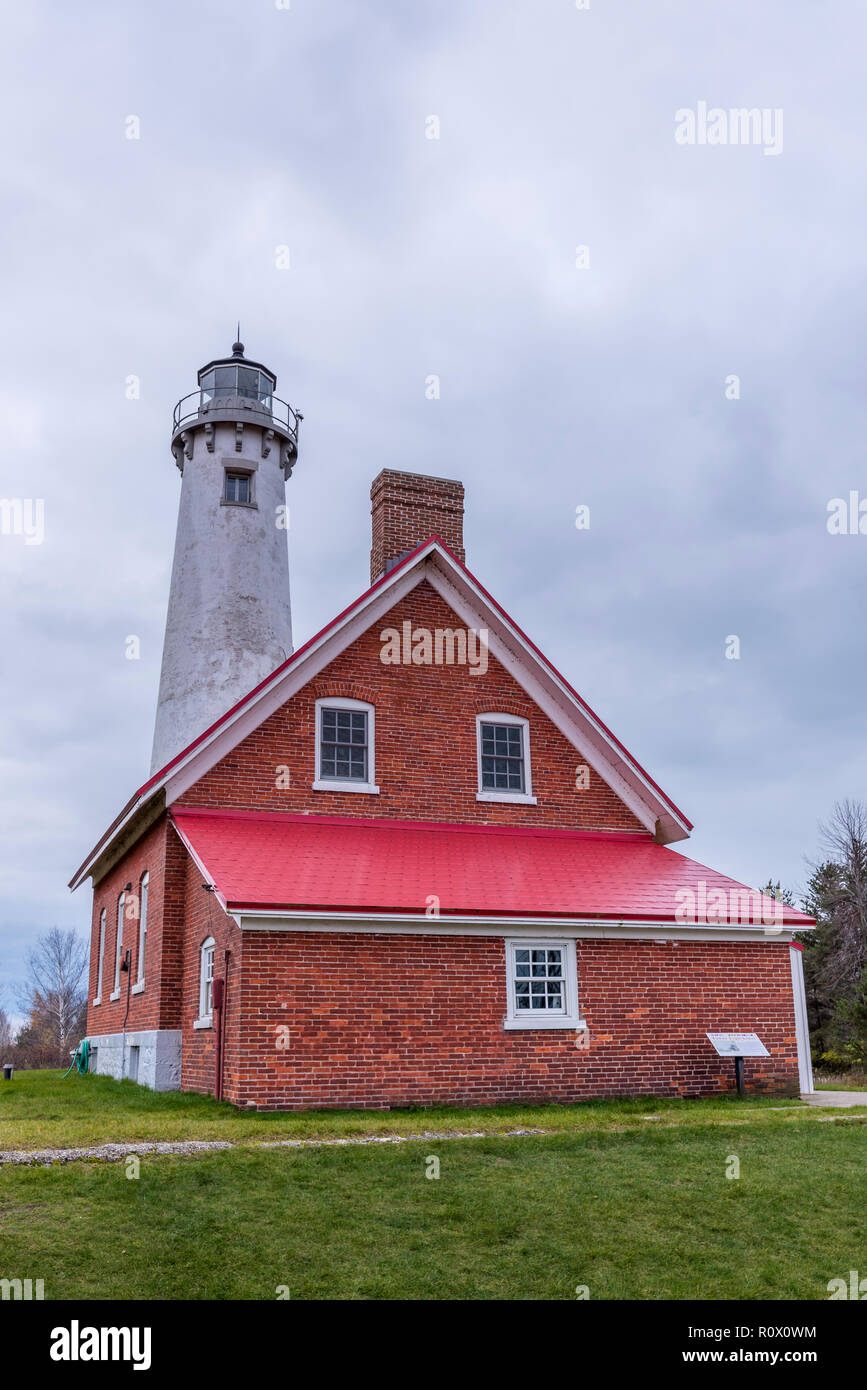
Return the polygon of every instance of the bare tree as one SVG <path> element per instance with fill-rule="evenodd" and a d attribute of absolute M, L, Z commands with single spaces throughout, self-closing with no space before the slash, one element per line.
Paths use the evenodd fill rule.
<path fill-rule="evenodd" d="M 818 1053 L 830 1048 L 850 1050 L 861 1030 L 859 1001 L 867 982 L 867 807 L 859 801 L 845 800 L 835 804 L 829 820 L 820 827 L 824 853 L 823 861 L 813 865 L 804 904 L 808 913 L 816 918 L 817 928 L 802 937 L 808 1013 L 813 1042 Z"/>
<path fill-rule="evenodd" d="M 29 1016 L 29 1025 L 25 1031 L 33 1041 L 55 1053 L 58 1064 L 65 1062 L 71 1049 L 83 1033 L 86 1017 L 86 974 L 88 963 L 88 946 L 74 931 L 54 927 L 39 937 L 36 946 L 27 958 L 28 978 L 19 1003 Z"/>
<path fill-rule="evenodd" d="M 15 1044 L 14 1032 L 8 1016 L 4 1008 L 0 1007 L 0 1052 L 6 1053 Z M 0 1060 L 11 1060 L 11 1057 L 5 1057 Z"/>
<path fill-rule="evenodd" d="M 834 922 L 835 948 L 826 966 L 826 976 L 823 983 L 830 994 L 855 992 L 865 965 L 867 950 L 867 809 L 862 803 L 847 800 L 835 804 L 830 820 L 819 828 L 830 858 L 839 866 L 838 881 L 827 895 L 826 905 Z"/>

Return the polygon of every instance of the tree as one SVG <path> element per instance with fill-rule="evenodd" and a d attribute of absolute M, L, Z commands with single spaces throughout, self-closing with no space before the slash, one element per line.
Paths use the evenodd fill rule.
<path fill-rule="evenodd" d="M 804 907 L 817 920 L 816 930 L 803 936 L 805 977 L 809 1018 L 814 1049 L 820 1053 L 832 1048 L 842 1049 L 854 1058 L 867 1044 L 867 1021 L 859 1004 L 867 987 L 867 808 L 862 803 L 846 800 L 835 805 L 830 820 L 820 828 L 827 857 L 813 868 Z"/>
<path fill-rule="evenodd" d="M 772 898 L 792 907 L 796 906 L 794 899 L 794 894 L 792 890 L 787 888 L 783 888 L 779 880 L 775 881 L 771 879 L 762 887 L 759 890 L 763 895 Z"/>
<path fill-rule="evenodd" d="M 0 1052 L 5 1054 L 13 1047 L 15 1039 L 13 1029 L 5 1010 L 0 1006 Z M 0 1057 L 0 1062 L 7 1060 L 11 1060 L 11 1057 Z"/>
<path fill-rule="evenodd" d="M 28 978 L 20 1000 L 21 1009 L 28 1014 L 28 1021 L 18 1040 L 30 1050 L 49 1057 L 54 1065 L 66 1064 L 71 1049 L 79 1040 L 86 1028 L 86 974 L 88 962 L 88 945 L 71 929 L 65 931 L 56 927 L 40 936 L 27 961 Z"/>

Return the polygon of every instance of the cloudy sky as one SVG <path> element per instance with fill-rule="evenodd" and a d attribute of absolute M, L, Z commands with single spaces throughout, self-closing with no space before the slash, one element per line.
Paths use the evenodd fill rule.
<path fill-rule="evenodd" d="M 466 546 L 470 567 L 697 825 L 687 853 L 752 885 L 773 877 L 800 888 L 833 800 L 866 794 L 864 576 L 867 536 L 828 534 L 828 501 L 866 488 L 864 367 L 865 236 L 863 55 L 867 16 L 857 0 L 732 0 L 713 5 L 687 0 L 450 0 L 402 6 L 388 0 L 264 0 L 67 6 L 6 2 L 2 59 L 2 433 L 0 498 L 44 499 L 44 541 L 32 545 L 9 524 L 0 536 L 1 981 L 20 977 L 28 944 L 48 925 L 89 926 L 90 890 L 66 891 L 72 871 L 148 770 L 180 479 L 169 451 L 171 409 L 207 359 L 229 351 L 238 317 L 249 354 L 277 370 L 280 392 L 304 412 L 301 461 L 288 487 L 294 630 L 299 644 L 367 586 L 370 481 L 383 466 L 460 477 L 467 487 Z M 757 107 L 775 120 L 774 143 L 678 143 L 676 112 Z M 141 638 L 141 660 L 125 659 L 127 636 Z M 590 507 L 590 529 L 575 529 L 577 506 Z M 436 374 L 441 398 L 426 399 L 425 379 Z"/>

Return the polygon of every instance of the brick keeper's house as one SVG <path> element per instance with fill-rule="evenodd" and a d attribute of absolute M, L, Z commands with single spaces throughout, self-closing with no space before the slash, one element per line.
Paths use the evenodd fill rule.
<path fill-rule="evenodd" d="M 462 485 L 453 481 L 385 470 L 373 482 L 371 586 L 319 633 L 292 651 L 283 483 L 297 458 L 299 415 L 275 396 L 276 378 L 238 345 L 200 371 L 198 389 L 175 409 L 172 446 L 182 485 L 151 774 L 88 856 L 71 886 L 92 878 L 94 890 L 88 1024 L 95 1069 L 155 1087 L 212 1092 L 242 1107 L 284 1108 L 562 1100 L 629 1094 L 704 1095 L 733 1087 L 731 1062 L 716 1055 L 705 1033 L 756 1031 L 771 1055 L 746 1062 L 747 1088 L 783 1094 L 812 1089 L 800 953 L 791 937 L 811 920 L 666 847 L 689 837 L 690 822 L 464 565 Z"/>

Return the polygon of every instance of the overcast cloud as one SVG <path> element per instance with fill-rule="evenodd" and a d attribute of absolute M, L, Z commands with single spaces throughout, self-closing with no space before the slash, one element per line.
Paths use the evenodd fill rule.
<path fill-rule="evenodd" d="M 370 481 L 383 466 L 460 477 L 467 487 L 466 545 L 471 568 L 697 826 L 685 852 L 752 885 L 774 876 L 799 888 L 833 800 L 865 795 L 864 577 L 867 537 L 828 534 L 827 502 L 867 488 L 864 465 L 865 121 L 863 67 L 867 14 L 855 0 L 728 0 L 723 4 L 598 0 L 439 0 L 431 5 L 323 0 L 128 4 L 3 5 L 1 497 L 45 499 L 45 542 L 0 534 L 2 678 L 2 978 L 21 976 L 27 945 L 50 924 L 89 927 L 90 889 L 68 894 L 69 875 L 148 770 L 180 479 L 169 451 L 171 409 L 206 360 L 229 350 L 238 316 L 248 353 L 278 372 L 278 391 L 304 413 L 300 462 L 288 487 L 294 636 L 298 645 L 367 586 Z M 677 144 L 675 112 L 707 106 L 783 111 L 782 147 Z M 576 505 L 590 506 L 590 530 L 575 530 Z M 141 660 L 126 660 L 125 639 L 141 637 Z M 425 399 L 425 378 L 440 376 L 440 400 Z M 728 636 L 740 637 L 740 660 L 725 659 Z M 725 398 L 729 375 L 740 377 L 740 400 Z M 125 397 L 130 375 L 141 379 L 140 399 Z M 576 268 L 576 246 L 589 247 L 589 267 Z"/>

